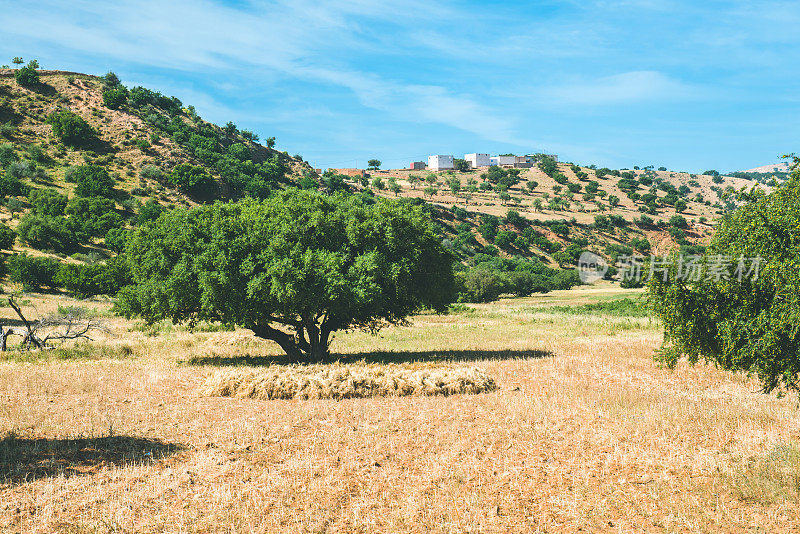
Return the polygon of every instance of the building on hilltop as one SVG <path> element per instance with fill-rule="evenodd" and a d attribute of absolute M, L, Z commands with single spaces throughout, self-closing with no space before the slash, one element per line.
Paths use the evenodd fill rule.
<path fill-rule="evenodd" d="M 427 166 L 428 170 L 436 171 L 443 170 L 449 170 L 454 169 L 454 159 L 453 155 L 430 155 L 428 158 L 428 162 Z"/>
<path fill-rule="evenodd" d="M 483 153 L 473 153 L 469 154 L 465 154 L 464 158 L 470 165 L 473 169 L 481 167 L 488 167 L 490 164 L 490 155 Z"/>
<path fill-rule="evenodd" d="M 526 156 L 515 156 L 515 160 L 514 165 L 515 168 L 531 168 L 533 164 L 531 160 Z"/>
<path fill-rule="evenodd" d="M 416 161 L 410 163 L 409 168 L 411 170 L 425 170 L 426 168 L 426 163 L 423 161 Z"/>
<path fill-rule="evenodd" d="M 490 157 L 490 165 L 501 166 L 509 166 L 513 167 L 515 163 L 516 156 L 494 156 Z"/>

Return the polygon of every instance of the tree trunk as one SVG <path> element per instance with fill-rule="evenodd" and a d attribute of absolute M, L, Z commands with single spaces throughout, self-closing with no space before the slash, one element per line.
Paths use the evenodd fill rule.
<path fill-rule="evenodd" d="M 318 363 L 326 361 L 329 356 L 329 342 L 330 330 L 325 326 L 320 327 L 313 320 L 307 319 L 295 328 L 295 335 L 291 335 L 270 326 L 255 326 L 251 328 L 256 336 L 276 342 L 286 354 L 291 362 L 298 363 Z"/>

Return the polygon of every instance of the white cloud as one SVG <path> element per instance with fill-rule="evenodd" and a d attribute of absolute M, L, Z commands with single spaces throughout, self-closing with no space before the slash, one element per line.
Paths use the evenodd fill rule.
<path fill-rule="evenodd" d="M 352 66 L 352 58 L 387 43 L 370 38 L 371 23 L 378 20 L 391 25 L 403 24 L 410 29 L 440 19 L 450 23 L 461 15 L 443 3 L 405 0 L 388 4 L 373 0 L 340 0 L 323 3 L 306 0 L 281 0 L 248 4 L 242 9 L 224 6 L 209 0 L 178 0 L 167 2 L 153 0 L 100 3 L 78 0 L 67 5 L 51 0 L 23 6 L 15 3 L 6 6 L 6 12 L 13 12 L 15 24 L 5 30 L 6 34 L 49 43 L 63 49 L 148 66 L 202 73 L 209 69 L 236 72 L 241 76 L 263 76 L 265 69 L 293 79 L 333 84 L 351 90 L 363 105 L 405 120 L 443 124 L 471 132 L 483 138 L 522 145 L 528 142 L 516 139 L 514 119 L 477 102 L 470 94 L 457 94 L 438 84 L 423 85 L 384 78 Z"/>
<path fill-rule="evenodd" d="M 547 87 L 542 90 L 543 95 L 558 104 L 583 105 L 611 105 L 650 101 L 681 100 L 700 98 L 706 91 L 702 88 L 676 80 L 656 71 L 645 70 L 627 72 L 590 81 L 564 85 Z"/>

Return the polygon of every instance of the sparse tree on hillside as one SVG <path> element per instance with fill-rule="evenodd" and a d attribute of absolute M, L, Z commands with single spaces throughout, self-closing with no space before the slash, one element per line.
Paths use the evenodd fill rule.
<path fill-rule="evenodd" d="M 451 253 L 444 248 L 430 221 L 421 208 L 380 198 L 372 205 L 365 204 L 360 196 L 332 195 L 290 189 L 260 202 L 248 199 L 237 203 L 207 205 L 190 210 L 174 210 L 133 232 L 126 245 L 134 281 L 118 294 L 118 310 L 128 317 L 139 316 L 150 322 L 166 319 L 193 324 L 207 319 L 250 329 L 259 337 L 275 341 L 294 362 L 319 362 L 328 360 L 332 333 L 344 329 L 361 329 L 374 333 L 384 325 L 401 323 L 408 315 L 425 306 L 442 311 L 454 298 L 455 286 Z"/>
<path fill-rule="evenodd" d="M 12 63 L 18 67 L 24 63 L 24 59 L 21 57 L 17 56 L 12 59 Z"/>
<path fill-rule="evenodd" d="M 420 182 L 420 178 L 418 175 L 412 174 L 408 176 L 408 181 L 410 186 L 412 190 L 415 189 L 416 185 Z"/>
<path fill-rule="evenodd" d="M 454 161 L 454 169 L 461 172 L 469 172 L 471 169 L 470 165 L 467 161 L 463 159 L 455 158 Z"/>
<path fill-rule="evenodd" d="M 79 116 L 68 110 L 61 110 L 51 113 L 48 117 L 46 122 L 52 126 L 53 134 L 64 144 L 75 147 L 87 145 L 95 139 L 95 132 L 87 122 Z"/>
<path fill-rule="evenodd" d="M 274 147 L 276 143 L 276 139 L 273 135 L 272 137 L 268 137 L 266 140 L 266 146 L 269 148 L 274 148 Z"/>
<path fill-rule="evenodd" d="M 395 181 L 390 181 L 389 185 L 389 189 L 396 195 L 397 197 L 402 190 L 402 187 Z"/>
<path fill-rule="evenodd" d="M 377 170 L 381 167 L 382 163 L 380 160 L 376 159 L 372 159 L 368 160 L 368 165 L 367 169 L 370 170 Z"/>
<path fill-rule="evenodd" d="M 433 186 L 427 186 L 423 191 L 425 195 L 432 199 L 434 196 L 438 195 L 439 190 L 437 187 Z"/>

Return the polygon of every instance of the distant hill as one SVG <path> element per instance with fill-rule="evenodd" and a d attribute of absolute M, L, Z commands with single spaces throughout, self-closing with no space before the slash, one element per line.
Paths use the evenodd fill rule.
<path fill-rule="evenodd" d="M 790 163 L 786 161 L 782 162 L 772 164 L 765 165 L 742 171 L 740 172 L 749 173 L 786 173 L 790 172 Z"/>

